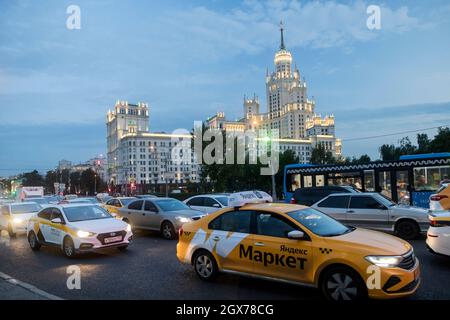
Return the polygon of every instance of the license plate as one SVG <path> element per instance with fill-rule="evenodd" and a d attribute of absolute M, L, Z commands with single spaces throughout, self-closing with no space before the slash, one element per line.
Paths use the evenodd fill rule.
<path fill-rule="evenodd" d="M 122 236 L 116 236 L 114 237 L 105 238 L 104 240 L 105 245 L 106 244 L 114 242 L 117 242 L 122 240 Z"/>

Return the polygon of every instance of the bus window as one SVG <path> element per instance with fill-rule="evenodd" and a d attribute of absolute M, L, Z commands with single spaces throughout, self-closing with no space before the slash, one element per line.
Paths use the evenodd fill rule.
<path fill-rule="evenodd" d="M 409 182 L 408 179 L 408 172 L 407 170 L 403 170 L 401 171 L 396 171 L 396 180 L 397 198 L 397 202 L 400 204 L 406 204 L 406 205 L 410 204 Z"/>
<path fill-rule="evenodd" d="M 391 180 L 391 176 L 389 171 L 383 171 L 379 172 L 379 187 L 380 193 L 389 198 L 392 199 L 392 191 Z"/>
<path fill-rule="evenodd" d="M 303 187 L 312 187 L 312 176 L 308 175 L 310 176 L 303 176 L 303 185 L 304 183 Z"/>
<path fill-rule="evenodd" d="M 346 172 L 342 173 L 328 174 L 328 185 L 343 186 L 350 186 L 359 190 L 362 190 L 362 183 L 361 176 L 359 172 L 351 172 L 347 173 Z"/>
<path fill-rule="evenodd" d="M 447 177 L 449 177 L 450 173 L 450 166 L 442 166 L 440 167 L 432 167 L 414 168 L 414 189 L 417 191 L 433 191 L 437 190 L 440 186 L 441 182 Z"/>
<path fill-rule="evenodd" d="M 291 190 L 288 191 L 295 191 L 297 189 L 301 187 L 300 181 L 301 182 L 300 178 L 300 174 L 292 174 L 291 177 Z"/>
<path fill-rule="evenodd" d="M 375 190 L 375 175 L 374 170 L 365 170 L 364 173 L 364 183 L 365 191 L 368 192 L 374 192 Z"/>
<path fill-rule="evenodd" d="M 324 186 L 324 175 L 316 175 L 315 178 L 316 184 L 315 182 L 316 187 L 323 186 Z"/>

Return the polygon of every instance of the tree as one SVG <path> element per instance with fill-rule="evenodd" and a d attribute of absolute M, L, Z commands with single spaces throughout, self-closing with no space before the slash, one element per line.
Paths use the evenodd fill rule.
<path fill-rule="evenodd" d="M 316 145 L 316 147 L 312 149 L 310 161 L 311 164 L 332 164 L 337 162 L 336 158 L 333 155 L 331 151 L 327 151 L 324 145 L 320 143 Z"/>
<path fill-rule="evenodd" d="M 23 187 L 24 186 L 44 186 L 45 184 L 44 178 L 39 174 L 37 170 L 33 170 L 33 171 L 26 173 L 25 172 L 22 176 L 23 181 L 22 182 Z"/>

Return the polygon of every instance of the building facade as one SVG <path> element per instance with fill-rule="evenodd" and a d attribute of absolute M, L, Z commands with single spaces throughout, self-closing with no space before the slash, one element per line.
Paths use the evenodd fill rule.
<path fill-rule="evenodd" d="M 199 167 L 194 160 L 191 148 L 192 137 L 189 132 L 171 133 L 150 133 L 149 128 L 149 119 L 148 104 L 130 104 L 124 101 L 117 101 L 113 111 L 108 111 L 106 120 L 107 132 L 107 167 L 108 185 L 117 192 L 129 194 L 134 193 L 161 192 L 168 188 L 175 188 L 184 186 L 190 182 L 195 183 L 199 181 Z"/>
<path fill-rule="evenodd" d="M 243 117 L 237 121 L 226 120 L 225 113 L 221 111 L 206 120 L 206 126 L 230 131 L 243 132 L 247 130 L 263 132 L 278 132 L 277 137 L 280 152 L 290 149 L 296 153 L 301 163 L 309 162 L 312 149 L 320 143 L 336 157 L 341 156 L 341 141 L 335 137 L 335 120 L 333 115 L 328 115 L 322 118 L 315 110 L 315 101 L 308 98 L 307 84 L 305 80 L 301 78 L 300 70 L 294 65 L 291 52 L 286 49 L 284 41 L 284 29 L 281 23 L 280 32 L 281 38 L 279 50 L 274 55 L 274 71 L 266 74 L 266 92 L 267 112 L 263 113 L 260 110 L 260 102 L 256 95 L 250 98 L 244 96 L 243 107 Z"/>

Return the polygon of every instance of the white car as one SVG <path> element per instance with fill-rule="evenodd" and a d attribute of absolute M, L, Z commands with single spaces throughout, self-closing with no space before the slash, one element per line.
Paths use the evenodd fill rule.
<path fill-rule="evenodd" d="M 130 225 L 113 217 L 104 209 L 97 205 L 89 204 L 61 204 L 42 209 L 39 213 L 30 219 L 27 233 L 28 241 L 32 250 L 39 250 L 42 245 L 53 246 L 60 247 L 65 255 L 70 258 L 79 253 L 98 250 L 103 248 L 116 247 L 121 250 L 125 250 L 132 241 L 133 236 Z"/>
<path fill-rule="evenodd" d="M 18 202 L 16 203 L 11 203 L 5 204 L 1 206 L 0 215 L 0 230 L 7 230 L 10 237 L 15 237 L 17 233 L 22 233 L 26 232 L 29 219 L 43 208 L 40 205 L 34 202 Z"/>
<path fill-rule="evenodd" d="M 209 194 L 207 195 L 197 195 L 184 200 L 184 203 L 193 209 L 198 210 L 204 213 L 209 214 L 228 206 L 228 200 L 229 194 Z"/>
<path fill-rule="evenodd" d="M 441 212 L 434 212 L 429 215 L 430 226 L 427 233 L 427 238 L 426 243 L 428 248 L 432 253 L 445 255 L 450 256 L 450 211 L 443 211 Z"/>
<path fill-rule="evenodd" d="M 427 209 L 403 205 L 398 205 L 385 197 L 377 193 L 367 193 L 347 194 L 342 193 L 338 194 L 332 194 L 315 204 L 311 207 L 331 216 L 342 223 L 353 226 L 384 231 L 393 231 L 400 237 L 407 239 L 414 239 L 418 237 L 421 232 L 426 232 L 429 226 Z"/>

